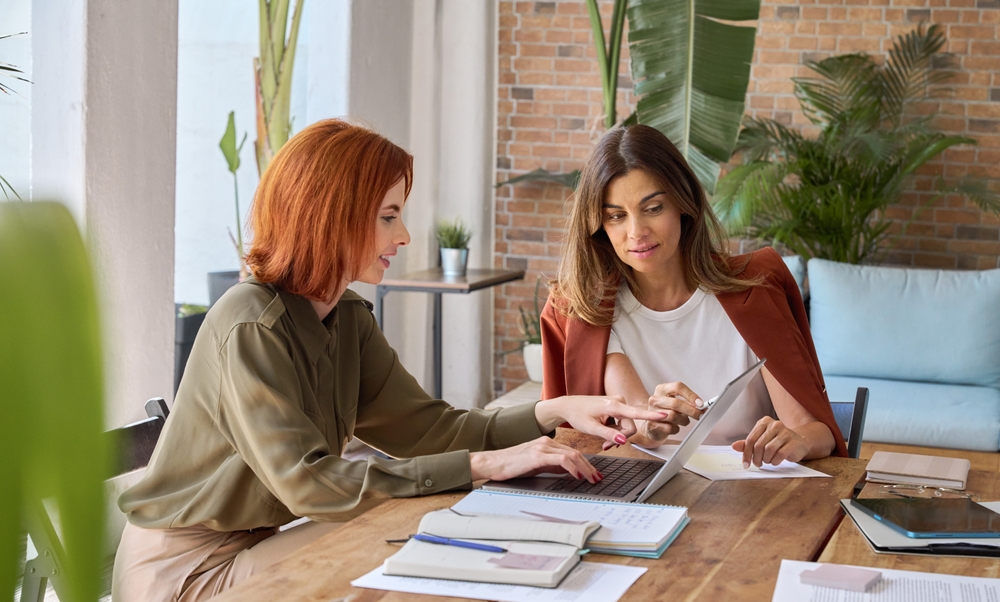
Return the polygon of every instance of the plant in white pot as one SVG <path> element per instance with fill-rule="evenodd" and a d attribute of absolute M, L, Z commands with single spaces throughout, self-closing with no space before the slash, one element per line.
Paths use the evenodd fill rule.
<path fill-rule="evenodd" d="M 540 313 L 539 292 L 541 285 L 541 276 L 536 279 L 534 294 L 533 312 L 526 311 L 523 306 L 519 307 L 519 326 L 523 339 L 522 353 L 525 366 L 530 380 L 534 382 L 542 382 L 543 371 L 542 366 L 542 345 L 540 325 Z"/>
<path fill-rule="evenodd" d="M 438 223 L 436 230 L 436 236 L 440 249 L 441 265 L 445 276 L 458 277 L 465 276 L 467 268 L 468 254 L 468 245 L 473 233 L 457 217 L 453 222 L 443 221 Z"/>

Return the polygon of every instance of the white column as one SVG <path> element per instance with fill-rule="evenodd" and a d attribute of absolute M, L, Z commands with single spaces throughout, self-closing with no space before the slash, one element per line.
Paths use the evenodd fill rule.
<path fill-rule="evenodd" d="M 33 74 L 36 84 L 32 120 L 33 199 L 58 198 L 69 205 L 85 227 L 96 269 L 104 319 L 108 424 L 116 426 L 143 416 L 142 403 L 151 396 L 172 397 L 174 329 L 173 295 L 177 26 L 177 0 L 121 3 L 114 0 L 36 0 L 33 9 Z"/>
<path fill-rule="evenodd" d="M 439 202 L 435 216 L 441 220 L 460 217 L 473 228 L 474 235 L 470 244 L 469 265 L 476 268 L 488 268 L 493 266 L 494 233 L 493 170 L 495 149 L 496 31 L 497 9 L 495 1 L 443 0 L 440 21 L 440 115 Z M 444 300 L 445 323 L 443 332 L 444 398 L 463 407 L 480 407 L 492 400 L 493 290 L 487 290 L 468 295 L 445 295 Z"/>
<path fill-rule="evenodd" d="M 414 155 L 414 187 L 403 215 L 413 242 L 392 264 L 390 275 L 437 266 L 437 247 L 432 231 L 437 220 L 460 217 L 475 230 L 470 250 L 470 267 L 492 267 L 494 222 L 493 193 L 496 19 L 496 0 L 415 0 L 403 3 L 392 0 L 352 1 L 348 113 L 366 121 Z M 481 406 L 492 399 L 493 297 L 491 290 L 467 295 L 444 294 L 443 363 L 443 397 L 457 407 Z M 432 389 L 430 296 L 416 293 L 391 293 L 385 300 L 385 332 L 404 364 L 425 388 Z M 354 285 L 355 290 L 373 299 L 373 287 Z"/>

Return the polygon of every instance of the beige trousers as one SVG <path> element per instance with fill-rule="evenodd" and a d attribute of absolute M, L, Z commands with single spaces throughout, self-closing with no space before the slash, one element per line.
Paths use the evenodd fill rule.
<path fill-rule="evenodd" d="M 339 527 L 342 523 L 308 522 L 279 533 L 276 528 L 256 531 L 220 532 L 201 526 L 170 529 L 144 529 L 127 523 L 116 555 L 112 584 L 112 602 L 196 602 L 207 600 L 283 559 L 293 552 Z"/>

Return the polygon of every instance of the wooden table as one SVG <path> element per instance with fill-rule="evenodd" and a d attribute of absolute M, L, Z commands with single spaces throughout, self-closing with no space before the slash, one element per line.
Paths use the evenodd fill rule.
<path fill-rule="evenodd" d="M 851 519 L 847 518 L 837 528 L 818 561 L 882 568 L 994 578 L 1000 578 L 1000 559 L 892 554 L 877 554 L 872 550 L 864 536 Z M 974 470 L 969 473 L 967 490 L 980 495 L 981 501 L 1000 501 L 1000 475 L 992 471 Z M 868 484 L 858 497 L 878 497 L 878 484 Z"/>
<path fill-rule="evenodd" d="M 831 475 L 832 479 L 789 479 L 713 482 L 683 470 L 652 497 L 651 502 L 688 506 L 691 522 L 659 560 L 590 554 L 587 560 L 649 567 L 622 600 L 738 600 L 742 602 L 771 600 L 781 559 L 816 560 L 843 516 L 837 500 L 848 496 L 864 473 L 865 461 L 838 458 L 830 458 L 806 463 L 811 467 Z M 380 566 L 398 547 L 383 542 L 387 539 L 404 538 L 415 532 L 421 517 L 427 512 L 453 506 L 465 493 L 456 493 L 409 499 L 393 499 L 366 513 L 234 589 L 214 599 L 220 602 L 268 602 L 281 599 L 309 601 L 352 600 L 408 600 L 413 595 L 352 588 L 349 582 Z M 557 439 L 592 453 L 600 450 L 599 440 L 561 429 Z M 626 446 L 613 451 L 614 455 L 649 457 L 639 451 Z"/>
<path fill-rule="evenodd" d="M 520 270 L 468 269 L 465 276 L 455 277 L 444 275 L 442 267 L 406 274 L 397 278 L 385 278 L 376 287 L 375 316 L 380 329 L 384 329 L 383 320 L 383 298 L 390 292 L 421 292 L 433 294 L 433 321 L 432 325 L 433 339 L 434 394 L 437 399 L 442 397 L 442 303 L 441 294 L 446 293 L 455 293 L 464 294 L 500 285 L 511 281 L 523 279 L 525 272 Z"/>

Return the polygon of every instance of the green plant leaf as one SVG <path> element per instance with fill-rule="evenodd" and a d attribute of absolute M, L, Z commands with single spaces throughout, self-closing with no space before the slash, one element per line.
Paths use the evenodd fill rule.
<path fill-rule="evenodd" d="M 0 480 L 0 590 L 9 594 L 18 538 L 25 508 L 37 508 L 43 498 L 52 498 L 58 510 L 61 536 L 66 550 L 64 582 L 68 590 L 67 602 L 97 600 L 100 588 L 104 510 L 103 481 L 109 468 L 107 440 L 103 435 L 103 409 L 102 357 L 95 289 L 88 256 L 78 229 L 67 209 L 58 202 L 0 203 L 0 270 L 6 285 L 0 300 L 0 389 L 5 393 L 0 408 Z"/>
<path fill-rule="evenodd" d="M 220 141 L 219 146 L 227 162 L 229 171 L 235 175 L 236 172 L 240 166 L 240 154 L 247 137 L 246 132 L 238 147 L 236 144 L 236 133 L 234 111 L 231 111 L 228 117 L 227 126 L 223 136 Z"/>
<path fill-rule="evenodd" d="M 818 257 L 855 264 L 871 260 L 888 242 L 893 221 L 885 217 L 885 208 L 899 202 L 912 173 L 954 145 L 975 144 L 975 140 L 960 136 L 949 136 L 931 129 L 930 119 L 906 116 L 907 108 L 933 94 L 931 88 L 948 77 L 932 60 L 945 43 L 939 29 L 933 26 L 925 31 L 921 27 L 897 38 L 884 67 L 863 53 L 837 56 L 809 64 L 818 76 L 794 79 L 797 97 L 805 114 L 822 130 L 816 138 L 810 140 L 769 119 L 748 119 L 739 141 L 746 163 L 732 171 L 720 182 L 714 203 L 719 216 L 730 232 L 742 229 L 750 235 L 784 245 L 805 258 Z M 963 194 L 985 210 L 1000 212 L 1000 201 L 985 183 L 968 180 L 954 184 L 940 183 L 939 195 L 951 192 Z"/>
<path fill-rule="evenodd" d="M 453 222 L 443 221 L 438 223 L 435 234 L 440 247 L 446 249 L 466 249 L 472 236 L 472 231 L 463 224 L 460 218 L 456 218 Z"/>
<path fill-rule="evenodd" d="M 743 113 L 757 28 L 723 23 L 717 20 L 740 21 L 756 19 L 759 14 L 760 0 L 632 0 L 629 4 L 629 47 L 633 82 L 639 99 L 637 106 L 638 121 L 659 129 L 678 147 L 707 191 L 713 193 L 720 169 L 719 164 L 728 160 L 735 146 Z"/>
<path fill-rule="evenodd" d="M 495 185 L 495 189 L 505 185 L 512 185 L 520 183 L 536 181 L 541 182 L 552 182 L 560 184 L 574 190 L 578 184 L 581 172 L 578 170 L 566 173 L 553 173 L 541 168 L 538 168 L 530 172 L 506 180 Z"/>

